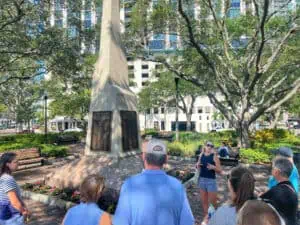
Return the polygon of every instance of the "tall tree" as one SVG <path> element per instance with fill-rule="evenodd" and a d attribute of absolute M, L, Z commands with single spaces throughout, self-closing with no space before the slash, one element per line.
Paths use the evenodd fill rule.
<path fill-rule="evenodd" d="M 147 109 L 155 107 L 164 107 L 166 112 L 167 107 L 175 106 L 176 90 L 175 82 L 171 72 L 167 71 L 155 71 L 154 76 L 159 73 L 159 77 L 156 81 L 148 83 L 150 84 L 140 92 L 139 95 L 142 100 L 147 103 Z M 198 87 L 186 81 L 183 80 L 179 82 L 178 89 L 179 98 L 178 107 L 185 113 L 187 121 L 187 130 L 190 131 L 192 127 L 191 126 L 191 119 L 195 102 L 197 97 L 203 94 L 202 90 Z"/>
<path fill-rule="evenodd" d="M 141 7 L 149 1 L 143 0 L 138 0 L 135 7 L 132 24 L 127 31 L 131 38 L 127 41 L 128 53 L 132 53 L 134 56 L 163 63 L 175 76 L 192 83 L 203 89 L 212 103 L 236 129 L 239 133 L 241 144 L 246 147 L 250 146 L 249 134 L 251 125 L 263 114 L 274 111 L 295 94 L 300 86 L 300 58 L 299 54 L 300 46 L 299 22 L 300 12 L 299 8 L 282 14 L 282 10 L 287 10 L 291 0 L 284 1 L 279 9 L 273 10 L 270 0 L 257 1 L 253 0 L 246 1 L 247 12 L 236 18 L 228 17 L 232 4 L 230 0 L 221 1 L 203 0 L 192 1 L 188 0 L 169 1 L 161 0 L 154 4 L 152 10 L 147 7 Z M 180 49 L 167 59 L 161 55 L 154 54 L 148 49 L 154 34 L 174 34 L 180 41 Z M 190 10 L 193 4 L 200 6 L 197 14 Z M 138 18 L 136 15 L 148 15 Z M 189 73 L 184 72 L 188 69 Z"/>
<path fill-rule="evenodd" d="M 10 81 L 0 86 L 0 103 L 6 106 L 8 113 L 13 115 L 12 119 L 16 121 L 19 125 L 20 132 L 24 129 L 23 125 L 26 124 L 30 130 L 31 121 L 35 118 L 35 113 L 39 107 L 38 100 L 41 99 L 39 84 L 35 84 L 28 81 L 19 80 L 14 82 Z"/>

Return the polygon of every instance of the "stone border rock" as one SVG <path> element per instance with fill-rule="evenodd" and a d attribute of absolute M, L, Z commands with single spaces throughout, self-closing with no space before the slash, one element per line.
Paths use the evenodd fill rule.
<path fill-rule="evenodd" d="M 60 209 L 67 210 L 73 206 L 76 205 L 75 203 L 56 198 L 56 197 L 43 194 L 36 193 L 29 191 L 23 190 L 23 188 L 21 194 L 23 198 L 31 199 L 31 200 L 43 203 L 44 204 L 60 208 Z"/>
<path fill-rule="evenodd" d="M 72 202 L 63 200 L 55 197 L 44 194 L 36 193 L 22 189 L 21 194 L 23 198 L 31 199 L 31 200 L 43 203 L 44 204 L 60 208 L 61 209 L 66 210 L 66 211 L 73 206 L 77 205 L 76 204 Z M 188 188 L 192 185 L 197 183 L 198 173 L 194 173 L 196 174 L 191 178 L 182 184 L 184 185 L 186 189 Z"/>
<path fill-rule="evenodd" d="M 188 161 L 192 161 L 190 162 L 194 161 L 196 164 L 196 159 L 192 157 L 188 157 L 174 156 L 169 155 L 169 159 L 174 160 L 181 161 L 185 160 Z"/>

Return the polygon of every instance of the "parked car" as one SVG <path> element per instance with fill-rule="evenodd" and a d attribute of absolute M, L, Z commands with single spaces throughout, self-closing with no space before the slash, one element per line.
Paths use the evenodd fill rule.
<path fill-rule="evenodd" d="M 297 124 L 296 126 L 295 124 L 293 128 L 296 129 L 300 129 L 300 124 Z"/>
<path fill-rule="evenodd" d="M 83 132 L 83 129 L 76 127 L 74 128 L 70 128 L 63 131 L 64 132 Z"/>

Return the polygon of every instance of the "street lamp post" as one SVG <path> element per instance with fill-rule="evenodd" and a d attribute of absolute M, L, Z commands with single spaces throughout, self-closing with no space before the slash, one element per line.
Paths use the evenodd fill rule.
<path fill-rule="evenodd" d="M 178 114 L 178 103 L 179 93 L 178 88 L 179 78 L 177 77 L 175 77 L 176 93 L 176 113 L 175 120 L 176 122 L 175 127 L 176 137 L 176 141 L 180 140 L 179 139 L 179 129 Z"/>
<path fill-rule="evenodd" d="M 45 144 L 47 141 L 47 131 L 48 133 L 47 126 L 47 101 L 48 97 L 46 94 L 44 97 L 44 118 L 45 116 L 44 120 L 45 124 L 44 123 L 45 128 L 44 132 L 45 136 Z"/>

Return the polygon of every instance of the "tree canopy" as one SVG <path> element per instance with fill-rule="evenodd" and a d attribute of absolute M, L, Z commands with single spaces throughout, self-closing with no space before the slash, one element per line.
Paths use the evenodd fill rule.
<path fill-rule="evenodd" d="M 240 133 L 241 143 L 245 146 L 249 146 L 249 128 L 257 119 L 265 113 L 274 111 L 295 94 L 300 86 L 300 57 L 299 53 L 300 47 L 300 12 L 299 7 L 288 11 L 290 0 L 284 1 L 281 6 L 275 9 L 271 6 L 271 0 L 258 1 L 252 0 L 246 1 L 246 11 L 235 18 L 229 17 L 231 6 L 231 0 L 219 1 L 206 0 L 192 1 L 170 1 L 160 0 L 152 6 L 152 10 L 148 10 L 151 6 L 147 0 L 139 0 L 135 5 L 132 17 L 132 22 L 127 31 L 131 38 L 126 41 L 128 54 L 141 58 L 162 63 L 177 77 L 190 82 L 201 88 L 209 98 L 211 102 Z M 176 36 L 178 41 L 178 50 L 167 56 L 151 52 L 150 43 L 155 34 L 171 34 Z M 194 11 L 193 3 L 199 7 Z"/>

